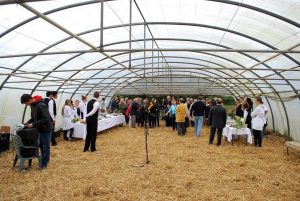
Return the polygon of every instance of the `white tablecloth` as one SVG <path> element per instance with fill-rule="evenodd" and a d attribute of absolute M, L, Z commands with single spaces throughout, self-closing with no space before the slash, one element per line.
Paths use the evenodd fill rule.
<path fill-rule="evenodd" d="M 118 125 L 123 124 L 123 125 L 126 124 L 125 117 L 124 115 L 119 115 L 121 116 L 114 116 L 110 118 L 99 120 L 98 121 L 98 127 L 97 132 L 103 131 Z M 86 125 L 81 123 L 75 123 L 74 126 L 74 130 L 73 137 L 77 138 L 81 138 L 85 139 L 86 137 Z"/>
<path fill-rule="evenodd" d="M 223 130 L 223 136 L 227 137 L 227 139 L 230 143 L 232 140 L 232 135 L 246 135 L 247 137 L 247 142 L 251 144 L 252 144 L 252 138 L 250 129 L 248 128 L 237 129 L 232 127 L 226 126 Z"/>

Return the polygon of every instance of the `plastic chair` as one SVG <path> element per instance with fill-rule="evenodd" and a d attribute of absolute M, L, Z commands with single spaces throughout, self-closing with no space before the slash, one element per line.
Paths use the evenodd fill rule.
<path fill-rule="evenodd" d="M 15 148 L 16 154 L 13 163 L 13 168 L 14 168 L 16 164 L 18 159 L 20 160 L 19 172 L 21 172 L 23 171 L 25 167 L 24 164 L 27 159 L 29 162 L 29 166 L 31 166 L 31 163 L 32 159 L 37 158 L 39 163 L 39 168 L 41 168 L 41 157 L 39 153 L 39 147 L 33 146 L 24 146 L 22 142 L 21 137 L 15 134 L 11 134 L 11 136 L 14 148 Z M 22 152 L 23 152 L 30 149 L 34 149 L 34 155 L 32 156 L 22 156 Z"/>

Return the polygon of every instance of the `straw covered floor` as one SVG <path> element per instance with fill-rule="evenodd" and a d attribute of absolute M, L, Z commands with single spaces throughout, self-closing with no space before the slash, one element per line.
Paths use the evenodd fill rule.
<path fill-rule="evenodd" d="M 244 139 L 236 140 L 233 146 L 224 140 L 222 146 L 208 145 L 208 128 L 203 128 L 203 135 L 198 139 L 194 137 L 194 128 L 189 128 L 186 136 L 180 137 L 169 128 L 163 127 L 149 129 L 149 164 L 145 165 L 145 140 L 143 128 L 132 129 L 125 127 L 118 127 L 97 135 L 97 152 L 83 152 L 84 141 L 78 140 L 66 142 L 59 138 L 57 147 L 51 147 L 51 158 L 48 168 L 44 170 L 37 170 L 37 160 L 33 161 L 32 169 L 20 174 L 12 166 L 13 153 L 11 151 L 0 156 L 0 201 L 13 200 L 119 200 L 123 201 L 132 200 L 251 200 L 272 200 L 291 201 L 300 200 L 300 153 L 291 149 L 288 156 L 284 147 L 284 139 L 274 135 L 269 135 L 265 137 L 262 148 L 256 148 L 250 145 L 246 146 Z"/>

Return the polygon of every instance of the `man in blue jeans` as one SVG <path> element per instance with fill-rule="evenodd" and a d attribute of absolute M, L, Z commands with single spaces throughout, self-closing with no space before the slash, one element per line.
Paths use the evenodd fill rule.
<path fill-rule="evenodd" d="M 27 94 L 23 94 L 21 97 L 21 103 L 31 107 L 31 118 L 26 124 L 28 128 L 36 128 L 39 132 L 39 146 L 41 151 L 42 161 L 41 160 L 42 164 L 41 163 L 42 168 L 46 168 L 50 159 L 50 147 L 51 135 L 53 127 L 53 123 L 47 107 L 45 103 L 42 101 L 42 97 L 38 96 L 31 97 L 31 95 Z"/>
<path fill-rule="evenodd" d="M 192 106 L 190 110 L 190 116 L 193 117 L 194 117 L 195 132 L 195 136 L 198 137 L 202 136 L 201 135 L 201 133 L 203 122 L 203 118 L 206 108 L 206 106 L 204 102 L 202 97 L 198 97 L 197 103 L 196 101 Z"/>

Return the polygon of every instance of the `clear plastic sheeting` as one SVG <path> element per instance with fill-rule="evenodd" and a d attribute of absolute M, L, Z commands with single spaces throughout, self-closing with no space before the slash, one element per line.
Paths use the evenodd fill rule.
<path fill-rule="evenodd" d="M 269 129 L 300 141 L 300 127 L 296 122 L 300 119 L 292 112 L 299 109 L 300 71 L 300 2 L 295 0 L 268 0 L 264 1 L 252 0 L 131 0 L 95 0 L 83 1 L 75 0 L 53 1 L 18 1 L 14 4 L 10 1 L 2 0 L 0 10 L 0 108 L 1 113 L 0 124 L 18 124 L 29 114 L 17 100 L 11 111 L 7 110 L 13 103 L 8 101 L 8 96 L 18 100 L 22 93 L 45 96 L 46 90 L 59 91 L 59 108 L 66 98 L 81 99 L 81 95 L 91 96 L 95 90 L 99 90 L 102 97 L 106 97 L 107 104 L 116 94 L 147 95 L 169 94 L 176 95 L 230 95 L 236 98 L 246 95 L 250 97 L 263 96 L 265 104 L 273 110 L 268 115 Z"/>

